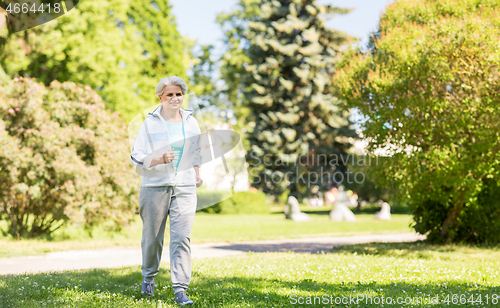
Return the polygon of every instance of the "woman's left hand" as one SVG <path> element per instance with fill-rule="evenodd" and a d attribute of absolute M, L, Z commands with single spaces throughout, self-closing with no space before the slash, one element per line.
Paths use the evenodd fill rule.
<path fill-rule="evenodd" d="M 199 187 L 203 184 L 203 180 L 198 176 L 196 176 L 196 186 Z"/>

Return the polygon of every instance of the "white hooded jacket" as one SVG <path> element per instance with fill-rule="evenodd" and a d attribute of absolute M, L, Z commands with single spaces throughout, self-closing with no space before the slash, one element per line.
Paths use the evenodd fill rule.
<path fill-rule="evenodd" d="M 200 139 L 201 131 L 197 121 L 192 115 L 192 110 L 185 110 L 180 108 L 184 129 L 185 140 L 183 152 L 179 164 L 178 170 L 176 173 L 173 162 L 166 164 L 162 163 L 151 167 L 152 159 L 161 155 L 171 148 L 167 126 L 166 122 L 160 114 L 164 105 L 161 105 L 147 116 L 137 134 L 131 154 L 131 163 L 136 169 L 138 173 L 142 175 L 141 186 L 146 187 L 173 186 L 185 186 L 196 185 L 196 175 L 193 166 L 201 166 L 200 150 L 201 151 Z"/>

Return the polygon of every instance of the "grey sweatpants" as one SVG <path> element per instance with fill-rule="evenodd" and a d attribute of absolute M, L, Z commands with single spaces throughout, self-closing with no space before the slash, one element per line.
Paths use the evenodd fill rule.
<path fill-rule="evenodd" d="M 159 271 L 161 258 L 163 249 L 164 233 L 168 215 L 170 218 L 170 246 L 169 244 L 170 258 L 171 279 L 174 293 L 187 290 L 191 277 L 191 257 L 190 238 L 196 210 L 197 199 L 196 196 L 196 185 L 191 186 L 183 186 L 141 187 L 139 199 L 140 206 L 139 210 L 141 218 L 143 222 L 143 228 L 141 245 L 142 251 L 142 274 L 146 280 L 152 281 Z"/>

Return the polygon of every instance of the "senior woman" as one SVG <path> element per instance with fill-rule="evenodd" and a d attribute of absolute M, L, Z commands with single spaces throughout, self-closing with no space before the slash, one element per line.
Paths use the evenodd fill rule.
<path fill-rule="evenodd" d="M 190 238 L 197 203 L 196 190 L 202 183 L 199 173 L 200 160 L 200 129 L 196 120 L 192 115 L 192 111 L 181 108 L 187 89 L 186 83 L 179 77 L 175 76 L 161 79 L 155 90 L 156 94 L 162 104 L 146 117 L 135 140 L 131 156 L 132 164 L 141 172 L 142 178 L 139 199 L 139 210 L 143 225 L 141 245 L 142 249 L 142 274 L 144 278 L 142 284 L 142 295 L 154 296 L 154 279 L 159 271 L 163 247 L 164 235 L 167 217 L 170 216 L 170 265 L 172 285 L 175 294 L 174 301 L 182 305 L 190 305 L 194 302 L 188 298 L 186 293 L 191 277 L 191 259 Z"/>

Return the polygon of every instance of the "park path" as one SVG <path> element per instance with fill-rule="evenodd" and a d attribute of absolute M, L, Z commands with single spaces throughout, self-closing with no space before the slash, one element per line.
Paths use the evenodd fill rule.
<path fill-rule="evenodd" d="M 54 252 L 39 256 L 16 257 L 10 258 L 0 258 L 0 275 L 48 272 L 100 268 L 108 268 L 141 265 L 142 256 L 140 247 L 113 247 L 104 249 Z M 315 253 L 328 252 L 334 247 L 346 245 L 374 242 L 407 242 L 425 239 L 425 236 L 412 233 L 400 233 L 396 234 L 365 235 L 353 236 L 329 237 L 259 241 L 226 243 L 191 244 L 192 258 L 208 258 L 240 255 L 249 252 L 284 252 Z M 162 257 L 162 262 L 169 262 L 168 245 L 165 245 Z"/>

